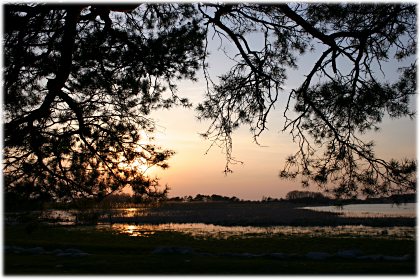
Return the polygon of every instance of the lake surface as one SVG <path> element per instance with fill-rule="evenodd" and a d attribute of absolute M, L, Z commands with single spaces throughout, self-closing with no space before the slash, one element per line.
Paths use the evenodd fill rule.
<path fill-rule="evenodd" d="M 336 206 L 325 206 L 307 207 L 303 208 L 316 211 L 327 212 L 340 213 L 346 216 L 351 217 L 416 217 L 416 203 L 397 204 L 355 204 L 345 205 L 340 207 Z"/>
<path fill-rule="evenodd" d="M 344 237 L 353 238 L 364 237 L 402 239 L 415 239 L 416 231 L 416 227 L 374 227 L 359 225 L 336 226 L 332 227 L 328 226 L 315 226 L 311 227 L 299 226 L 277 226 L 267 227 L 245 226 L 223 226 L 199 223 L 187 223 L 185 224 L 172 223 L 168 224 L 151 225 L 149 224 L 136 225 L 130 224 L 101 224 L 95 227 L 99 230 L 111 230 L 119 234 L 125 234 L 134 237 L 148 237 L 159 232 L 176 232 L 186 234 L 198 238 L 209 238 L 226 239 L 231 237 L 236 238 L 244 238 L 294 236 L 323 237 Z"/>
<path fill-rule="evenodd" d="M 404 223 L 397 225 L 384 222 L 379 226 L 362 220 L 375 220 L 384 217 L 416 217 L 416 203 L 410 203 L 398 205 L 384 204 L 360 204 L 346 205 L 342 207 L 330 206 L 305 207 L 305 210 L 296 208 L 292 205 L 278 204 L 258 204 L 183 204 L 163 209 L 159 207 L 155 210 L 146 208 L 127 208 L 103 210 L 95 209 L 76 211 L 78 210 L 49 210 L 38 212 L 40 220 L 49 223 L 60 225 L 70 225 L 69 229 L 83 230 L 85 228 L 94 226 L 97 230 L 110 230 L 118 234 L 125 234 L 135 237 L 147 237 L 160 232 L 177 232 L 201 238 L 221 238 L 238 237 L 242 238 L 302 235 L 313 237 L 325 236 L 330 237 L 361 237 L 415 239 L 417 226 Z M 300 218 L 304 220 L 292 225 L 271 223 L 271 225 L 260 226 L 245 223 L 252 216 L 259 220 L 266 218 L 269 212 L 271 220 L 287 218 L 294 214 L 294 218 Z M 211 222 L 231 214 L 234 221 L 247 217 L 241 225 L 218 223 Z M 336 214 L 320 216 L 329 222 L 320 224 L 316 223 L 309 223 L 310 218 L 320 218 L 319 214 L 311 215 L 318 211 L 324 211 Z M 355 218 L 354 222 L 345 224 L 335 223 L 338 221 L 336 213 L 348 217 L 366 217 L 361 219 Z M 182 217 L 192 213 L 202 215 L 189 219 L 165 219 L 168 214 L 176 214 Z M 6 213 L 6 223 L 19 222 L 19 213 Z M 84 223 L 89 226 L 73 226 L 77 224 L 83 224 L 84 217 L 89 219 L 91 215 L 95 221 Z M 160 222 L 149 222 L 142 217 L 151 217 Z M 232 214 L 236 209 L 236 216 Z M 192 222 L 187 220 L 197 220 Z"/>

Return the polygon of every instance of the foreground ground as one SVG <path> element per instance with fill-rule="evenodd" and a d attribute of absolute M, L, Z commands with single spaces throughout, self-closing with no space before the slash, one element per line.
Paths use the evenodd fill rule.
<path fill-rule="evenodd" d="M 378 239 L 362 237 L 357 238 L 341 237 L 308 237 L 268 236 L 264 238 L 255 238 L 201 239 L 173 232 L 161 232 L 145 237 L 132 237 L 107 231 L 99 231 L 91 227 L 71 229 L 62 227 L 50 227 L 42 226 L 30 229 L 21 225 L 5 226 L 5 248 L 18 247 L 22 250 L 7 250 L 4 259 L 4 271 L 6 275 L 19 274 L 57 275 L 82 274 L 175 274 L 236 274 L 240 275 L 255 274 L 376 274 L 380 275 L 403 274 L 415 274 L 415 240 Z M 408 260 L 395 260 L 391 261 L 381 258 L 362 259 L 333 257 L 323 260 L 304 257 L 308 252 L 325 253 L 333 255 L 342 250 L 360 250 L 365 255 L 387 255 L 397 257 L 408 255 Z M 69 248 L 84 252 L 78 254 L 64 253 L 56 254 L 47 251 L 70 251 Z M 280 257 L 285 252 L 288 257 Z M 36 249 L 45 251 L 40 254 Z"/>

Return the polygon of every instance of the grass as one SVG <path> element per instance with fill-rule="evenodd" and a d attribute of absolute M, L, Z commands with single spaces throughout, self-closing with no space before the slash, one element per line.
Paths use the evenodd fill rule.
<path fill-rule="evenodd" d="M 198 239 L 180 233 L 170 232 L 160 232 L 145 238 L 112 233 L 111 231 L 100 231 L 87 227 L 83 229 L 70 229 L 62 227 L 50 227 L 42 226 L 28 235 L 23 226 L 5 226 L 5 245 L 13 245 L 30 248 L 40 246 L 47 250 L 77 248 L 92 255 L 84 257 L 61 257 L 49 255 L 4 254 L 4 270 L 6 274 L 52 274 L 56 275 L 109 274 L 201 274 L 236 274 L 240 275 L 253 274 L 356 274 L 415 274 L 415 240 L 402 240 L 361 238 L 343 238 L 294 236 L 292 237 L 282 236 L 246 239 L 237 238 L 219 239 Z M 315 261 L 297 257 L 286 260 L 273 259 L 265 257 L 245 258 L 223 256 L 222 253 L 241 253 L 245 252 L 254 254 L 278 252 L 302 255 L 310 251 L 320 251 L 334 253 L 344 249 L 360 249 L 366 254 L 379 254 L 396 256 L 410 254 L 413 259 L 405 262 L 399 262 L 347 260 L 336 258 L 324 261 Z M 191 247 L 194 251 L 211 253 L 216 256 L 206 256 L 190 254 L 155 254 L 151 253 L 155 248 L 161 246 Z"/>
<path fill-rule="evenodd" d="M 369 262 L 352 262 L 341 260 L 335 260 L 323 262 L 295 260 L 283 261 L 271 259 L 246 259 L 215 257 L 193 257 L 185 255 L 125 255 L 121 254 L 111 255 L 102 255 L 90 256 L 89 260 L 71 258 L 63 259 L 52 256 L 38 256 L 35 260 L 33 256 L 24 256 L 12 255 L 6 258 L 6 274 L 23 275 L 23 274 L 40 275 L 92 275 L 97 274 L 110 275 L 157 274 L 161 275 L 168 274 L 176 275 L 185 274 L 207 275 L 214 274 L 233 274 L 237 275 L 266 274 L 307 274 L 311 275 L 328 274 L 354 275 L 359 274 L 391 275 L 402 274 L 415 274 L 413 264 L 405 263 L 376 262 L 373 264 Z"/>

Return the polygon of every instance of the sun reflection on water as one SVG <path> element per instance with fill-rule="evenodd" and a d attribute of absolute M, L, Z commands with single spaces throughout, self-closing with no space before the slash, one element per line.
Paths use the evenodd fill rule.
<path fill-rule="evenodd" d="M 139 216 L 143 215 L 144 211 L 144 209 L 142 208 L 124 208 L 123 211 L 124 211 L 122 215 L 125 217 L 132 217 Z"/>
<path fill-rule="evenodd" d="M 153 231 L 146 231 L 139 229 L 139 226 L 137 225 L 129 225 L 125 224 L 124 226 L 118 226 L 118 232 L 122 234 L 127 234 L 134 237 L 148 237 L 156 233 Z"/>

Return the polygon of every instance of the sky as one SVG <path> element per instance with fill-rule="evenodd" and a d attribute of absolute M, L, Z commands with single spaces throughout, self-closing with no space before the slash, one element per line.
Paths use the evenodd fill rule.
<path fill-rule="evenodd" d="M 233 135 L 233 156 L 244 163 L 231 166 L 233 173 L 227 175 L 223 172 L 225 165 L 225 156 L 220 148 L 216 146 L 206 152 L 212 143 L 203 139 L 199 134 L 206 131 L 209 123 L 197 121 L 194 107 L 202 100 L 206 89 L 204 78 L 199 78 L 198 82 L 183 81 L 178 84 L 178 91 L 180 96 L 189 98 L 193 104 L 193 109 L 179 108 L 173 108 L 169 110 L 160 110 L 153 112 L 150 116 L 156 121 L 157 130 L 155 143 L 164 148 L 173 150 L 177 153 L 168 160 L 170 168 L 162 171 L 153 169 L 148 174 L 152 176 L 158 176 L 162 185 L 167 184 L 170 188 L 168 197 L 202 194 L 206 195 L 217 194 L 225 196 L 235 196 L 241 199 L 250 200 L 260 200 L 264 197 L 283 198 L 291 190 L 304 190 L 300 185 L 299 179 L 293 181 L 280 179 L 278 175 L 283 166 L 286 157 L 296 152 L 298 148 L 288 133 L 281 133 L 284 124 L 283 111 L 288 91 L 298 86 L 313 64 L 314 59 L 318 57 L 316 53 L 300 57 L 298 70 L 289 71 L 284 93 L 279 99 L 276 109 L 270 113 L 268 121 L 268 130 L 263 133 L 259 139 L 261 146 L 257 145 L 247 127 L 243 127 L 235 131 Z M 375 141 L 377 155 L 384 159 L 394 158 L 399 159 L 407 158 L 412 159 L 416 158 L 416 121 L 406 118 L 395 120 L 386 119 L 382 124 L 380 132 L 368 134 L 367 138 Z M 229 69 L 229 62 L 222 52 L 217 50 L 218 40 L 212 40 L 209 45 L 210 56 L 208 60 L 213 78 Z M 401 66 L 392 62 L 384 66 L 384 71 L 389 81 L 396 77 L 395 68 Z M 416 100 L 412 99 L 412 107 L 416 109 Z M 227 52 L 231 51 L 228 44 Z M 318 190 L 313 187 L 309 190 Z"/>
<path fill-rule="evenodd" d="M 155 144 L 164 148 L 173 150 L 177 153 L 167 161 L 171 167 L 165 170 L 151 169 L 148 174 L 152 176 L 158 176 L 162 185 L 167 184 L 170 188 L 169 197 L 203 194 L 207 195 L 216 194 L 227 196 L 235 196 L 241 199 L 259 200 L 265 197 L 282 198 L 291 190 L 302 190 L 299 180 L 293 181 L 280 179 L 278 174 L 283 167 L 286 157 L 297 151 L 297 147 L 289 134 L 281 132 L 284 123 L 283 111 L 288 91 L 298 86 L 313 64 L 319 54 L 309 54 L 300 58 L 298 62 L 298 70 L 289 71 L 284 93 L 280 98 L 276 107 L 270 114 L 268 120 L 268 128 L 259 139 L 261 146 L 257 145 L 247 127 L 243 127 L 235 131 L 233 135 L 233 156 L 244 163 L 231 166 L 233 173 L 227 175 L 223 172 L 225 165 L 225 156 L 217 145 L 207 152 L 211 142 L 205 140 L 198 134 L 206 131 L 209 123 L 197 121 L 194 109 L 188 109 L 180 107 L 167 110 L 156 110 L 150 116 L 156 121 L 157 129 Z M 382 123 L 380 133 L 367 135 L 376 142 L 376 154 L 384 159 L 397 158 L 416 158 L 416 128 L 417 122 L 405 118 L 397 120 L 386 120 Z M 178 92 L 181 97 L 188 97 L 195 107 L 203 98 L 206 87 L 201 73 L 198 82 L 182 81 L 178 83 Z M 208 61 L 213 78 L 229 69 L 229 61 L 218 48 L 220 42 L 216 39 L 210 39 L 209 50 L 211 54 Z M 395 69 L 399 66 L 391 63 L 383 67 L 388 79 L 396 78 Z M 231 44 L 224 44 L 228 53 L 232 53 L 233 49 Z M 257 46 L 260 41 L 256 37 L 252 46 Z M 412 106 L 416 108 L 416 100 L 413 99 Z"/>

